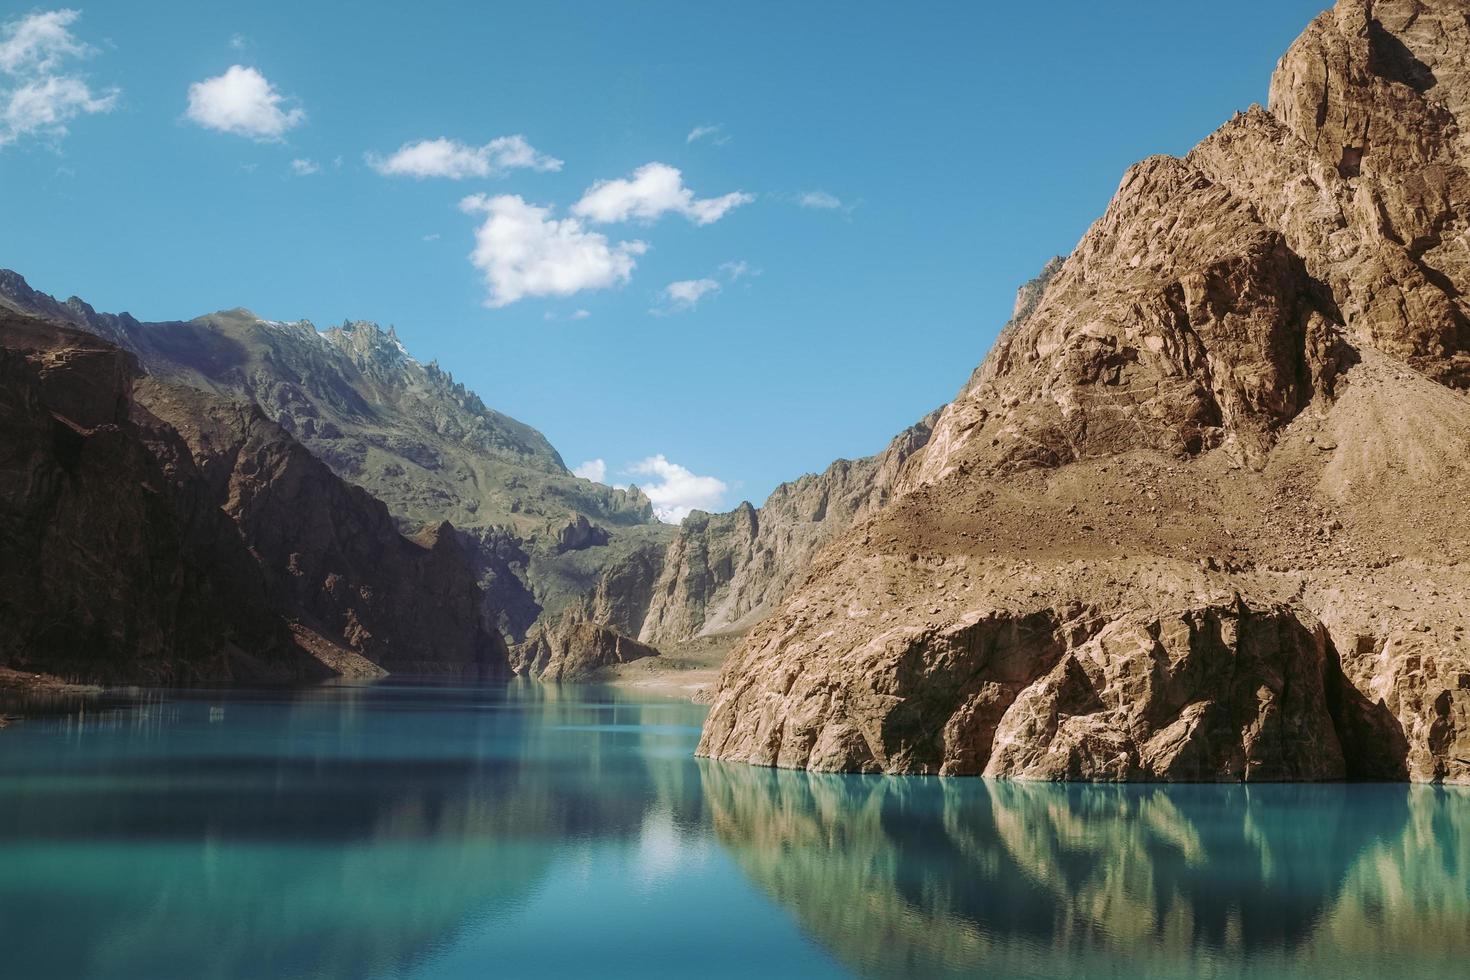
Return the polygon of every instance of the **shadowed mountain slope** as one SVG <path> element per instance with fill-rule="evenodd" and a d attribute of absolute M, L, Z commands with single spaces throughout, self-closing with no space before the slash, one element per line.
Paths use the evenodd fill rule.
<path fill-rule="evenodd" d="M 134 356 L 95 336 L 53 322 L 0 310 L 0 430 L 0 548 L 5 555 L 0 605 L 0 662 L 6 666 L 111 682 L 288 681 L 339 674 L 432 673 L 478 676 L 505 673 L 507 652 L 499 634 L 485 622 L 471 566 L 447 523 L 423 528 L 411 539 L 400 534 L 383 503 L 343 481 L 253 405 L 241 405 L 144 375 Z"/>

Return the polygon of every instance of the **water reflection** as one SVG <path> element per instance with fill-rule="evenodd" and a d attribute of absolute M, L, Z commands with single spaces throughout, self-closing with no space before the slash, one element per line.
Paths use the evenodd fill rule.
<path fill-rule="evenodd" d="M 1397 786 L 1097 787 L 812 775 L 693 760 L 702 710 L 686 703 L 634 701 L 612 691 L 519 684 L 506 687 L 341 686 L 294 692 L 147 693 L 53 702 L 44 713 L 0 733 L 0 929 L 7 978 L 448 977 L 498 975 L 686 975 L 1045 976 L 1454 976 L 1470 953 L 1470 793 Z"/>
<path fill-rule="evenodd" d="M 0 752 L 0 947 L 7 950 L 6 975 L 21 977 L 314 976 L 409 975 L 474 922 L 515 914 L 567 841 L 637 840 L 652 809 L 686 827 L 698 823 L 699 779 L 691 764 L 686 786 L 663 771 L 656 785 L 645 759 L 688 752 L 699 716 L 686 706 L 576 700 L 541 688 L 501 696 L 481 690 L 343 687 L 261 695 L 146 696 L 120 704 L 60 705 L 7 731 Z"/>
<path fill-rule="evenodd" d="M 1314 969 L 1330 975 L 1442 976 L 1460 969 L 1470 951 L 1470 883 L 1463 860 L 1470 855 L 1470 794 L 1402 785 L 1255 786 L 1089 786 L 813 775 L 702 761 L 701 769 L 714 830 L 749 876 L 795 914 L 806 929 L 858 973 L 876 976 L 955 974 L 1149 976 L 1274 974 L 1279 969 Z"/>

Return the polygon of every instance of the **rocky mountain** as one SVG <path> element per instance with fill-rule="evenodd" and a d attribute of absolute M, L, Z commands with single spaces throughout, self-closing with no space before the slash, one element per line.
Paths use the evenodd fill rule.
<path fill-rule="evenodd" d="M 1470 115 L 1470 18 L 1453 0 L 1338 0 L 1286 53 L 1273 76 L 1269 105 L 1236 116 L 1184 158 L 1153 157 L 1129 169 L 1109 207 L 1066 260 L 1049 272 L 894 481 L 895 499 L 822 550 L 799 587 L 737 647 L 723 673 L 699 751 L 713 757 L 795 768 L 1102 780 L 1268 780 L 1358 777 L 1470 783 L 1470 528 L 1462 514 L 1470 486 L 1470 306 L 1470 185 L 1465 163 Z"/>
<path fill-rule="evenodd" d="M 238 308 L 183 322 L 142 323 L 127 314 L 102 314 L 75 297 L 63 303 L 32 289 L 18 273 L 0 271 L 0 305 L 61 320 L 99 335 L 134 353 L 153 377 L 235 401 L 250 402 L 340 476 L 384 501 L 404 531 L 447 520 L 456 527 L 474 562 L 488 612 L 511 641 L 522 641 L 543 612 L 550 621 L 594 591 L 605 570 L 661 554 L 674 529 L 655 521 L 650 502 L 636 487 L 617 489 L 572 476 L 548 440 L 534 429 L 492 409 L 435 363 L 421 364 L 410 356 L 393 330 L 356 320 L 321 332 L 307 321 L 285 322 L 262 319 Z M 642 612 L 627 617 L 626 629 L 636 636 Z"/>
<path fill-rule="evenodd" d="M 230 680 L 277 682 L 343 674 L 432 673 L 478 676 L 505 673 L 508 655 L 500 635 L 482 619 L 482 601 L 470 564 L 449 524 L 431 525 L 410 539 L 400 534 L 385 505 L 343 481 L 254 405 L 243 405 L 143 374 L 134 356 L 91 334 L 35 317 L 0 311 L 0 552 L 0 665 L 87 680 L 176 683 Z"/>
<path fill-rule="evenodd" d="M 515 648 L 511 662 L 513 672 L 548 682 L 584 679 L 605 668 L 660 655 L 660 651 L 575 610 L 567 610 L 555 621 L 539 623 L 527 640 Z"/>
<path fill-rule="evenodd" d="M 250 403 L 340 476 L 384 501 L 404 531 L 447 520 L 452 522 L 476 569 L 488 615 L 518 647 L 512 660 L 517 671 L 546 679 L 568 679 L 704 637 L 736 637 L 772 611 L 824 543 L 888 501 L 903 463 L 926 442 L 937 414 L 904 431 L 878 456 L 842 461 L 777 488 L 761 509 L 746 503 L 726 515 L 693 514 L 678 530 L 654 521 L 650 502 L 637 488 L 617 489 L 573 477 L 551 444 L 536 430 L 491 409 L 439 367 L 413 360 L 392 330 L 357 320 L 322 332 L 306 321 L 269 321 L 237 308 L 186 322 L 142 323 L 127 314 L 102 314 L 75 297 L 63 303 L 32 289 L 19 274 L 0 270 L 0 305 L 68 322 L 132 351 L 158 380 L 233 401 Z M 170 420 L 186 428 L 189 410 L 181 407 Z M 1037 287 L 1018 298 L 1018 312 Z"/>
<path fill-rule="evenodd" d="M 640 640 L 657 646 L 720 634 L 739 634 L 768 615 L 802 575 L 820 547 L 862 517 L 886 505 L 904 462 L 927 443 L 937 412 L 899 434 L 881 454 L 856 460 L 837 460 L 821 474 L 808 474 L 776 488 L 760 509 L 746 502 L 729 513 L 714 515 L 696 512 L 684 521 L 666 553 L 658 578 L 653 582 L 647 613 L 639 631 Z"/>

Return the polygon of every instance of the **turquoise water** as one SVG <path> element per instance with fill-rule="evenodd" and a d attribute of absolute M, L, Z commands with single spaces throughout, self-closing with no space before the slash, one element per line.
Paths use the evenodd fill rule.
<path fill-rule="evenodd" d="M 155 694 L 60 705 L 0 732 L 0 974 L 7 978 L 344 978 L 844 976 L 1441 977 L 1466 975 L 1470 961 L 1470 792 L 1398 785 L 1099 787 L 808 775 L 693 760 L 702 708 L 596 688 L 464 688 L 383 685 L 329 687 L 300 692 Z"/>

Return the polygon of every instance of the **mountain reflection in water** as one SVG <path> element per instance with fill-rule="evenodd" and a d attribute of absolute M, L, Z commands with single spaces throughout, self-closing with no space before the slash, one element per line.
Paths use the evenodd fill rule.
<path fill-rule="evenodd" d="M 1189 975 L 1441 976 L 1458 972 L 1470 951 L 1470 793 L 1393 785 L 1113 787 L 815 775 L 693 760 L 702 708 L 596 688 L 341 685 L 294 692 L 151 693 L 23 706 L 34 715 L 0 733 L 0 934 L 7 978 L 612 976 Z"/>
<path fill-rule="evenodd" d="M 769 770 L 702 761 L 706 800 L 717 836 L 750 877 L 796 915 L 806 929 L 858 973 L 877 976 L 983 972 L 994 975 L 1273 975 L 1282 968 L 1336 976 L 1445 976 L 1464 968 L 1470 940 L 1470 793 L 1389 784 L 1120 786 L 1038 784 L 956 779 L 857 777 Z"/>

